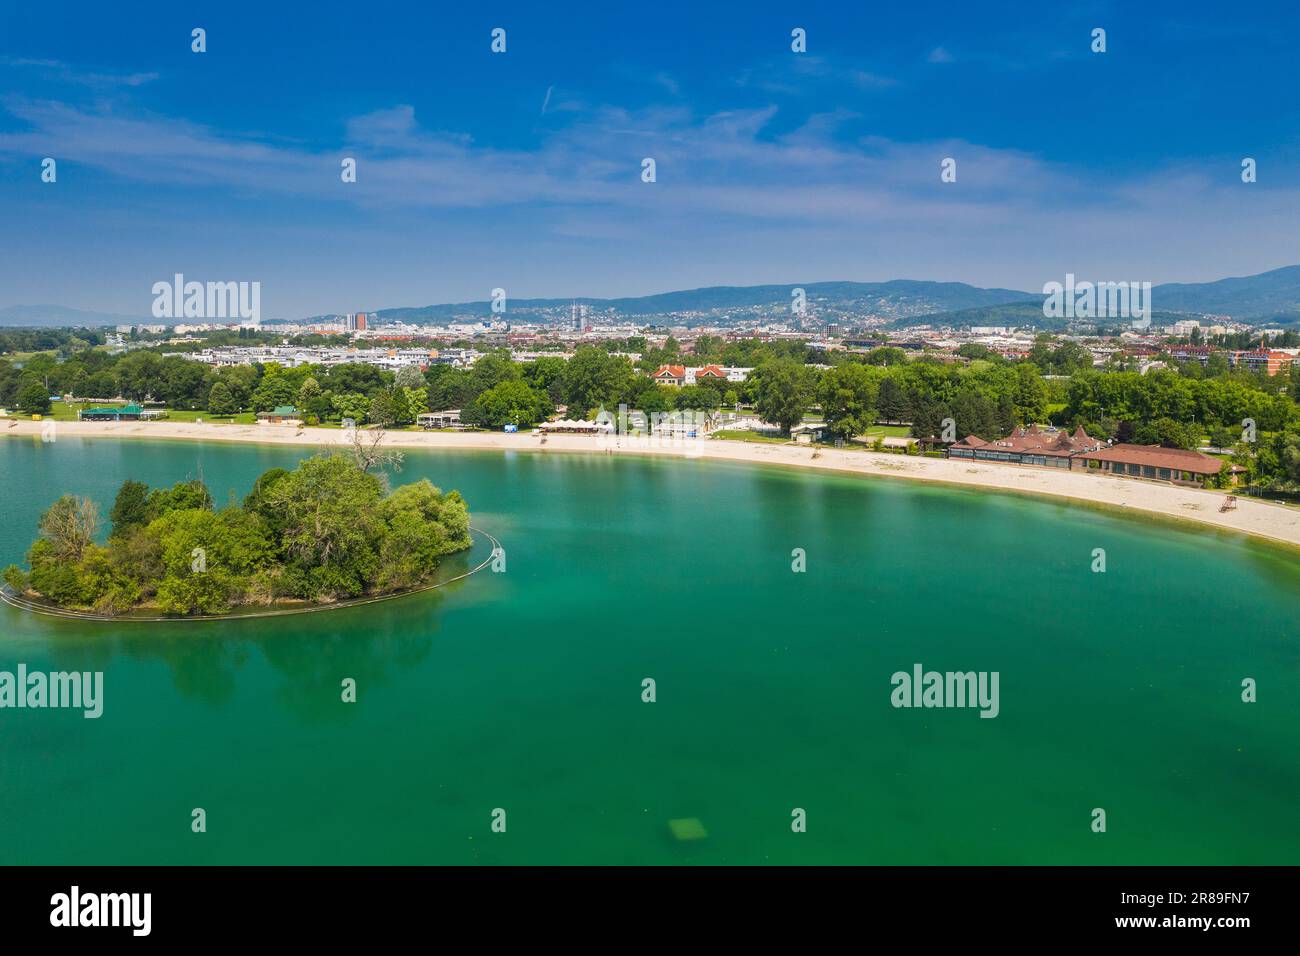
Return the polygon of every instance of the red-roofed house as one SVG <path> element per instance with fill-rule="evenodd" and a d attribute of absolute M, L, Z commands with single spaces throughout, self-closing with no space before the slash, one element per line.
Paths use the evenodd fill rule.
<path fill-rule="evenodd" d="M 686 367 L 682 365 L 663 365 L 651 375 L 655 381 L 665 384 L 681 386 L 686 382 Z"/>

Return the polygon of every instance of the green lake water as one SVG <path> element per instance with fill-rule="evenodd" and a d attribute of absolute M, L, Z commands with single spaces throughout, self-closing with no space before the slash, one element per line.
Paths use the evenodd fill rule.
<path fill-rule="evenodd" d="M 122 624 L 54 620 L 0 606 L 0 669 L 104 671 L 104 716 L 88 721 L 77 711 L 0 709 L 0 863 L 196 863 L 704 864 L 897 863 L 1300 863 L 1300 557 L 1240 539 L 1017 496 L 720 463 L 527 453 L 413 452 L 396 482 L 425 478 L 463 491 L 478 525 L 498 536 L 506 551 L 506 573 L 482 572 L 448 589 L 365 607 L 282 618 L 211 623 Z M 125 477 L 164 485 L 201 474 L 219 502 L 244 494 L 261 470 L 295 463 L 303 451 L 266 446 L 64 439 L 0 440 L 0 562 L 20 561 L 41 510 L 62 491 L 92 496 L 106 510 Z M 890 676 L 919 662 L 927 669 L 1000 673 L 1000 716 L 982 720 L 973 709 L 894 709 Z M 668 820 L 698 818 L 708 836 L 688 843 L 673 838 Z M 1258 703 L 1241 702 L 1241 681 L 1258 681 Z M 357 680 L 358 702 L 341 702 L 341 680 Z M 194 807 L 207 811 L 207 833 L 190 832 Z M 791 832 L 792 809 L 807 811 L 807 833 Z M 1107 572 L 1091 572 L 1093 548 L 1106 549 Z M 1106 810 L 1107 833 L 1091 832 L 1091 811 Z M 493 809 L 506 810 L 506 833 L 491 832 Z M 794 548 L 806 551 L 807 572 L 791 572 Z M 656 680 L 657 702 L 640 699 L 645 677 Z"/>

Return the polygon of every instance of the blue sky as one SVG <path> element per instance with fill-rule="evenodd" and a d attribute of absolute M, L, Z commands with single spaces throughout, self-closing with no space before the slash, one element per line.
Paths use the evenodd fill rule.
<path fill-rule="evenodd" d="M 922 278 L 1031 289 L 1064 276 L 1133 281 L 1199 281 L 1300 263 L 1300 101 L 1295 56 L 1300 14 L 1284 4 L 987 3 L 983 4 L 704 3 L 453 5 L 373 3 L 9 3 L 0 15 L 0 307 L 39 303 L 147 315 L 153 283 L 183 271 L 189 280 L 260 281 L 266 318 L 481 299 L 500 285 L 513 297 L 633 295 L 718 284 Z M 340 160 L 356 157 L 358 182 L 341 183 Z M 1256 158 L 1259 182 L 1241 183 L 1241 159 Z M 190 52 L 190 30 L 206 28 L 208 52 Z M 40 182 L 43 157 L 58 160 L 58 182 Z M 641 183 L 641 158 L 656 158 L 657 183 Z M 507 30 L 507 53 L 490 53 L 492 28 Z M 1107 53 L 1089 51 L 1093 27 L 1107 30 Z M 807 30 L 808 53 L 790 51 L 792 28 Z M 943 158 L 957 159 L 957 182 L 939 182 Z"/>

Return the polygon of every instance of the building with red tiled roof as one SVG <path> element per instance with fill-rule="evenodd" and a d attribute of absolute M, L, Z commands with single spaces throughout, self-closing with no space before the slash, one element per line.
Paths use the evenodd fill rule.
<path fill-rule="evenodd" d="M 1064 430 L 1042 429 L 1034 424 L 1015 430 L 1005 438 L 987 441 L 971 435 L 949 446 L 947 455 L 951 458 L 970 459 L 1069 468 L 1071 458 L 1081 453 L 1105 447 L 1105 443 L 1086 434 L 1081 427 L 1072 434 Z"/>
<path fill-rule="evenodd" d="M 1219 473 L 1224 464 L 1223 460 L 1195 451 L 1176 448 L 1129 444 L 1119 444 L 1077 455 L 1072 467 L 1113 474 L 1186 484 L 1205 485 L 1207 479 Z"/>
<path fill-rule="evenodd" d="M 1218 350 L 1210 346 L 1202 345 L 1178 345 L 1170 348 L 1170 354 L 1172 358 L 1181 361 L 1198 360 L 1203 366 L 1207 365 L 1209 356 Z"/>
<path fill-rule="evenodd" d="M 686 377 L 686 367 L 683 365 L 663 365 L 652 374 L 652 378 L 661 383 L 676 385 L 684 385 Z"/>
<path fill-rule="evenodd" d="M 1231 360 L 1232 365 L 1254 371 L 1261 371 L 1272 376 L 1289 369 L 1295 357 L 1290 352 L 1278 350 L 1261 349 L 1250 351 L 1242 351 L 1233 353 Z"/>
<path fill-rule="evenodd" d="M 1223 460 L 1195 451 L 1151 445 L 1121 444 L 1111 445 L 1088 435 L 1079 427 L 1071 434 L 1063 430 L 1040 429 L 1036 424 L 1016 430 L 1004 438 L 989 441 L 970 435 L 947 447 L 948 458 L 1055 467 L 1088 472 L 1204 486 L 1211 477 L 1218 475 L 1223 465 Z M 1240 469 L 1233 469 L 1234 482 Z"/>

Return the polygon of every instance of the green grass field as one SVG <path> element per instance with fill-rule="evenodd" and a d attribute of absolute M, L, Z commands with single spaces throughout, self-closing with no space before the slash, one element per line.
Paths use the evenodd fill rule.
<path fill-rule="evenodd" d="M 193 422 L 199 419 L 206 423 L 255 424 L 256 416 L 250 411 L 231 416 L 213 416 L 204 410 L 192 411 L 167 409 L 165 421 Z M 74 403 L 54 402 L 50 414 L 44 417 L 60 421 L 76 421 L 80 410 L 103 407 L 114 407 L 113 403 L 81 402 Z"/>
<path fill-rule="evenodd" d="M 864 433 L 862 437 L 873 439 L 879 437 L 884 437 L 905 438 L 910 436 L 910 426 L 904 425 L 873 425 Z"/>
<path fill-rule="evenodd" d="M 751 442 L 784 444 L 789 442 L 788 437 L 757 432 L 750 430 L 736 430 L 720 429 L 713 432 L 711 438 L 726 440 L 734 440 Z"/>

